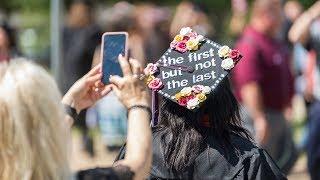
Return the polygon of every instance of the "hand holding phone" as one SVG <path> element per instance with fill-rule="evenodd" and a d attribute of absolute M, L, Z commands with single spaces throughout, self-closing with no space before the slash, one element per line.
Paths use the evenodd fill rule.
<path fill-rule="evenodd" d="M 102 72 L 103 74 L 102 79 L 102 83 L 106 85 L 109 84 L 109 79 L 110 75 L 117 75 L 122 76 L 122 72 L 118 59 L 119 54 L 123 55 L 125 57 L 129 56 L 128 55 L 128 49 L 127 45 L 128 39 L 128 33 L 126 32 L 107 32 L 103 34 L 102 39 L 101 58 L 102 56 Z"/>

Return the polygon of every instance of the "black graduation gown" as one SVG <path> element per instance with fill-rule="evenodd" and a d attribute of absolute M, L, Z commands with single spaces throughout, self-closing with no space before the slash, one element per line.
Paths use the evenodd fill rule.
<path fill-rule="evenodd" d="M 266 151 L 257 147 L 250 141 L 235 134 L 231 136 L 231 141 L 232 147 L 227 148 L 223 148 L 223 146 L 218 143 L 217 139 L 210 137 L 207 138 L 206 142 L 208 146 L 195 160 L 192 167 L 188 168 L 185 172 L 181 172 L 177 174 L 173 173 L 170 169 L 166 167 L 163 153 L 160 146 L 160 140 L 164 138 L 163 132 L 153 132 L 153 162 L 150 173 L 149 179 L 193 179 L 197 180 L 208 179 L 212 180 L 231 179 L 257 179 L 268 180 L 287 179 L 273 161 Z M 123 159 L 124 150 L 121 150 L 119 157 Z"/>
<path fill-rule="evenodd" d="M 177 174 L 173 173 L 170 169 L 167 168 L 164 162 L 164 155 L 159 145 L 161 140 L 165 135 L 161 132 L 155 132 L 153 135 L 153 163 L 150 174 L 150 179 L 223 179 L 268 179 L 266 180 L 274 179 L 286 179 L 266 151 L 256 147 L 253 143 L 246 139 L 236 135 L 231 135 L 231 142 L 232 146 L 225 148 L 220 144 L 218 140 L 213 137 L 208 137 L 206 141 L 208 146 L 195 160 L 194 164 L 185 172 Z"/>
<path fill-rule="evenodd" d="M 103 168 L 98 168 L 83 170 L 76 173 L 76 180 L 132 180 L 134 176 L 134 174 L 130 169 L 130 168 L 126 166 L 119 165 L 115 167 Z"/>

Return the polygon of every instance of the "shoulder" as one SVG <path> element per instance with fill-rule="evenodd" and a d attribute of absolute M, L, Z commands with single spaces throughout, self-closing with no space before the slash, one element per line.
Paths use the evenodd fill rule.
<path fill-rule="evenodd" d="M 207 148 L 199 155 L 200 163 L 203 159 L 201 158 L 206 158 L 208 154 L 210 155 L 209 159 L 215 159 L 220 163 L 225 163 L 232 166 L 236 166 L 237 164 L 245 159 L 253 157 L 259 156 L 259 149 L 254 143 L 247 139 L 243 137 L 233 134 L 232 133 L 230 141 L 230 144 L 224 144 L 219 140 L 215 138 L 211 137 L 208 138 L 207 143 Z M 223 159 L 223 162 L 219 161 Z"/>
<path fill-rule="evenodd" d="M 244 137 L 234 134 L 232 134 L 231 137 L 231 145 L 242 152 L 255 152 L 259 149 L 256 144 L 252 141 Z"/>
<path fill-rule="evenodd" d="M 285 179 L 280 170 L 266 151 L 258 147 L 252 142 L 242 137 L 235 135 L 231 135 L 231 145 L 227 147 L 220 144 L 216 142 L 212 142 L 208 144 L 208 148 L 200 154 L 196 160 L 195 164 L 194 175 L 196 177 L 200 177 L 204 174 L 210 178 L 217 179 L 222 179 L 226 177 L 233 179 L 249 177 L 247 178 L 252 179 Z M 260 177 L 263 175 L 264 177 Z"/>

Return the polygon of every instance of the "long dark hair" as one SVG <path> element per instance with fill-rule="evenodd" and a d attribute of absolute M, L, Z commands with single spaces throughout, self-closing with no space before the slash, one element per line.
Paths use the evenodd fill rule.
<path fill-rule="evenodd" d="M 14 29 L 10 26 L 9 25 L 7 22 L 4 22 L 0 23 L 0 29 L 3 29 L 8 38 L 9 44 L 9 48 L 12 49 L 16 49 L 17 47 L 16 42 L 15 29 Z"/>
<path fill-rule="evenodd" d="M 231 90 L 228 79 L 227 78 L 221 82 L 221 83 L 208 98 L 198 111 L 191 111 L 174 103 L 169 100 L 164 99 L 162 103 L 159 118 L 159 123 L 156 128 L 156 131 L 161 131 L 165 133 L 165 137 L 161 141 L 161 147 L 165 156 L 166 165 L 174 172 L 183 172 L 192 164 L 203 148 L 207 147 L 204 141 L 207 136 L 213 136 L 220 140 L 223 146 L 227 146 L 231 145 L 230 133 L 233 133 L 248 139 L 251 139 L 249 134 L 241 125 L 241 121 L 238 103 Z M 206 128 L 201 125 L 201 122 L 205 116 L 207 116 L 210 124 L 210 126 Z"/>

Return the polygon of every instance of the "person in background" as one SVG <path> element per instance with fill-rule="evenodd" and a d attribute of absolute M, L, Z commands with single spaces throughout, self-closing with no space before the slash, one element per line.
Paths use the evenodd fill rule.
<path fill-rule="evenodd" d="M 85 74 L 90 70 L 91 64 L 92 62 L 90 61 L 93 57 L 96 46 L 100 43 L 101 35 L 100 28 L 96 25 L 92 16 L 92 6 L 91 1 L 85 0 L 74 0 L 70 7 L 68 15 L 68 20 L 63 30 L 63 46 L 62 50 L 63 56 L 62 67 L 61 65 L 62 73 L 61 84 L 62 92 L 65 93 L 71 86 L 74 82 Z M 76 124 L 80 129 L 83 135 L 83 141 L 85 145 L 85 149 L 93 156 L 93 149 L 92 138 L 88 134 L 88 129 L 85 123 L 85 111 L 82 111 Z"/>
<path fill-rule="evenodd" d="M 15 57 L 19 54 L 17 49 L 15 35 L 15 31 L 9 26 L 5 22 L 1 24 L 0 25 L 0 62 L 5 61 L 9 61 L 9 59 Z"/>
<path fill-rule="evenodd" d="M 246 127 L 254 136 L 261 147 L 265 148 L 284 172 L 287 173 L 293 165 L 297 156 L 290 129 L 284 116 L 284 112 L 291 108 L 291 100 L 294 92 L 293 85 L 293 78 L 290 66 L 289 57 L 290 53 L 288 48 L 276 39 L 280 29 L 282 20 L 281 8 L 281 4 L 279 0 L 256 0 L 253 4 L 252 15 L 250 19 L 250 23 L 245 29 L 240 38 L 234 47 L 243 53 L 243 59 L 235 69 L 232 76 L 234 86 L 237 97 L 244 108 L 242 114 Z"/>
<path fill-rule="evenodd" d="M 170 35 L 172 39 L 176 35 L 178 31 L 179 32 L 181 28 L 186 27 L 190 27 L 200 34 L 207 37 L 212 37 L 214 34 L 214 29 L 212 25 L 211 25 L 204 6 L 200 3 L 198 4 L 187 1 L 183 1 L 177 6 L 176 11 L 171 24 L 170 27 Z"/>
<path fill-rule="evenodd" d="M 143 52 L 145 57 L 147 61 L 146 63 L 154 62 L 158 60 L 167 49 L 167 45 L 169 41 L 168 33 L 166 28 L 161 27 L 161 23 L 162 24 L 169 21 L 169 17 L 170 11 L 164 8 L 161 8 L 151 3 L 145 3 L 136 6 L 133 13 L 134 23 L 136 28 L 133 31 L 135 35 L 141 38 L 143 46 Z M 140 40 L 132 38 L 134 40 Z"/>
<path fill-rule="evenodd" d="M 315 64 L 310 67 L 308 71 L 311 76 L 312 85 L 307 92 L 307 96 L 312 100 L 309 110 L 308 114 L 309 124 L 309 135 L 307 147 L 308 167 L 311 178 L 315 180 L 320 178 L 320 140 L 319 142 L 320 137 L 319 133 L 320 129 L 320 73 L 319 69 L 320 67 L 320 1 L 316 1 L 313 5 L 298 18 L 294 23 L 290 30 L 288 35 L 289 39 L 292 43 L 300 43 L 304 45 L 309 51 L 310 55 L 314 57 L 312 64 Z"/>
<path fill-rule="evenodd" d="M 123 31 L 128 32 L 129 37 L 128 42 L 128 46 L 130 57 L 137 59 L 144 62 L 139 62 L 143 65 L 147 64 L 146 63 L 146 56 L 144 50 L 145 47 L 144 42 L 142 35 L 143 33 L 139 31 L 139 29 L 135 19 L 135 12 L 136 6 L 133 5 L 127 2 L 122 1 L 117 3 L 112 7 L 110 20 L 107 25 L 106 30 L 111 32 L 116 31 Z M 100 58 L 100 47 L 98 53 L 96 53 L 95 56 Z M 142 13 L 144 12 L 139 12 Z"/>
<path fill-rule="evenodd" d="M 240 36 L 243 31 L 247 21 L 248 9 L 248 5 L 247 0 L 232 0 L 231 3 L 232 14 L 231 19 L 229 25 L 229 31 L 230 35 L 234 37 L 236 39 Z"/>
<path fill-rule="evenodd" d="M 101 79 L 102 75 L 100 70 L 101 66 L 99 65 L 94 68 L 75 83 L 61 100 L 61 95 L 53 78 L 41 67 L 23 59 L 14 59 L 7 63 L 0 63 L 0 149 L 0 159 L 1 163 L 0 168 L 0 179 L 9 180 L 9 179 L 42 180 L 68 180 L 77 179 L 81 180 L 106 179 L 110 180 L 123 179 L 145 179 L 150 169 L 152 155 L 151 140 L 151 131 L 149 126 L 149 122 L 151 117 L 147 90 L 144 84 L 136 75 L 141 73 L 139 63 L 135 60 L 128 61 L 123 57 L 119 59 L 123 71 L 124 77 L 113 76 L 110 81 L 114 83 L 107 86 L 101 85 Z M 110 92 L 112 89 L 128 110 L 128 125 L 127 154 L 124 160 L 116 163 L 113 167 L 107 168 L 99 168 L 79 171 L 74 178 L 69 167 L 70 139 L 70 121 L 66 120 L 72 117 L 76 121 L 77 113 L 91 106 L 98 100 Z M 69 115 L 66 115 L 62 104 L 64 104 Z"/>
<path fill-rule="evenodd" d="M 283 7 L 284 19 L 282 23 L 282 27 L 280 32 L 278 36 L 281 40 L 285 42 L 291 48 L 293 48 L 293 44 L 289 41 L 288 37 L 288 33 L 294 21 L 301 15 L 303 11 L 303 7 L 299 1 L 295 0 L 288 0 L 290 1 L 286 1 Z"/>
<path fill-rule="evenodd" d="M 294 73 L 295 83 L 294 88 L 295 86 L 295 95 L 294 99 L 301 99 L 307 109 L 309 107 L 309 103 L 308 99 L 304 98 L 304 93 L 307 88 L 307 84 L 308 78 L 305 73 L 306 72 L 307 64 L 306 62 L 308 58 L 308 53 L 306 49 L 299 43 L 293 43 L 289 41 L 288 36 L 289 31 L 292 25 L 295 21 L 301 15 L 303 11 L 303 6 L 299 1 L 295 0 L 290 0 L 285 2 L 283 7 L 284 17 L 285 18 L 283 23 L 281 33 L 280 31 L 279 37 L 282 41 L 286 43 L 291 50 L 291 55 Z M 302 128 L 304 129 L 302 137 L 300 141 L 297 145 L 298 152 L 302 152 L 305 150 L 307 141 L 307 129 L 306 125 Z M 290 120 L 293 120 L 293 117 L 289 117 L 285 117 Z M 288 112 L 287 115 L 291 115 Z"/>

